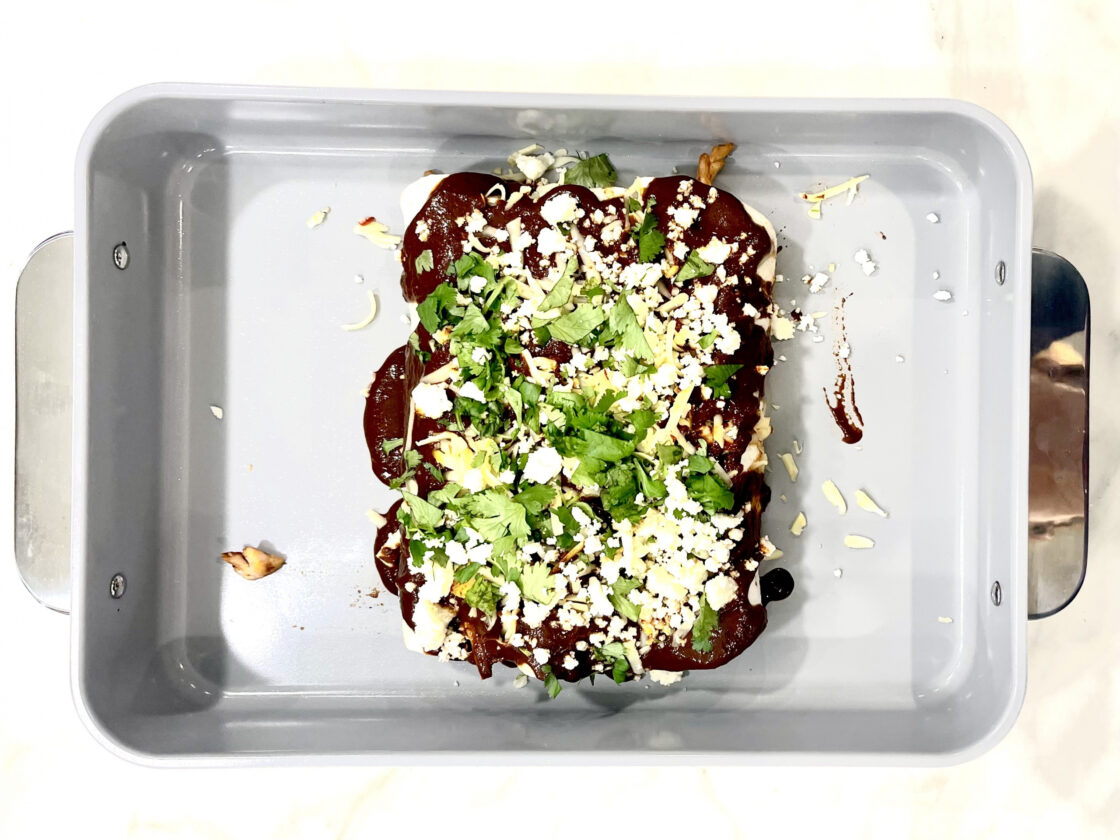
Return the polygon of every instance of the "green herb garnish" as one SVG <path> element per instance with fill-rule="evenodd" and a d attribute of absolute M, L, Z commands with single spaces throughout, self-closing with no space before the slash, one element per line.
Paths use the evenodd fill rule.
<path fill-rule="evenodd" d="M 722 365 L 713 365 L 705 368 L 704 379 L 704 384 L 711 388 L 715 398 L 730 396 L 730 387 L 727 383 L 730 378 L 744 366 L 740 364 L 724 364 Z"/>
<path fill-rule="evenodd" d="M 404 445 L 404 438 L 390 438 L 382 441 L 381 446 L 382 449 L 385 454 L 389 454 Z"/>
<path fill-rule="evenodd" d="M 560 682 L 553 672 L 551 666 L 545 665 L 542 670 L 545 674 L 545 687 L 550 699 L 555 699 L 561 691 L 562 687 Z"/>
<path fill-rule="evenodd" d="M 434 263 L 433 252 L 429 249 L 421 252 L 416 258 L 414 262 L 415 272 L 420 273 L 430 270 L 434 267 Z"/>
<path fill-rule="evenodd" d="M 674 279 L 674 282 L 681 283 L 696 278 L 710 276 L 715 270 L 715 266 L 704 261 L 699 255 L 696 250 L 692 250 L 688 255 L 687 259 Z"/>
<path fill-rule="evenodd" d="M 607 320 L 607 314 L 600 306 L 584 303 L 579 305 L 572 311 L 564 314 L 550 323 L 547 329 L 551 337 L 572 344 L 577 344 L 597 327 Z"/>
<path fill-rule="evenodd" d="M 618 173 L 606 154 L 600 154 L 595 156 L 579 161 L 564 171 L 563 176 L 563 183 L 591 187 L 604 187 L 613 186 L 616 182 Z"/>
<path fill-rule="evenodd" d="M 718 624 L 718 613 L 710 607 L 705 596 L 701 596 L 698 613 L 691 632 L 693 649 L 698 652 L 705 653 L 712 651 L 711 636 Z"/>

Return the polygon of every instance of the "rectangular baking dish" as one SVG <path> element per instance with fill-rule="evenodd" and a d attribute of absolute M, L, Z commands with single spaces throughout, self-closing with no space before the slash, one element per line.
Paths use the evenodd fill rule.
<path fill-rule="evenodd" d="M 77 165 L 71 550 L 73 691 L 80 714 L 103 743 L 124 756 L 147 763 L 413 760 L 954 762 L 986 750 L 1011 727 L 1025 688 L 1028 408 L 1032 193 L 1026 154 L 1006 126 L 983 109 L 955 101 L 800 101 L 325 91 L 166 85 L 126 93 L 97 115 L 82 142 Z M 797 483 L 772 467 L 773 500 L 764 522 L 798 584 L 793 598 L 770 607 L 770 625 L 757 644 L 725 668 L 691 675 L 672 689 L 640 684 L 569 687 L 552 703 L 536 688 L 514 689 L 511 672 L 482 683 L 469 666 L 448 665 L 404 650 L 395 600 L 377 591 L 368 508 L 386 509 L 393 496 L 370 473 L 362 432 L 363 389 L 386 354 L 407 337 L 396 259 L 350 231 L 370 214 L 401 232 L 400 190 L 426 170 L 491 170 L 526 143 L 609 153 L 623 177 L 692 170 L 699 151 L 728 138 L 739 146 L 717 183 L 768 215 L 780 233 L 778 302 L 829 311 L 838 292 L 848 292 L 847 329 L 866 435 L 857 448 L 841 444 L 820 393 L 832 378 L 831 342 L 787 341 L 767 386 L 774 409 L 770 456 L 804 446 Z M 288 566 L 263 581 L 246 583 L 217 560 L 220 552 L 264 540 L 288 555 Z M 821 220 L 811 220 L 799 192 L 869 172 L 856 201 L 825 203 Z M 818 490 L 827 478 L 851 494 L 866 487 L 891 513 L 884 521 L 854 509 L 841 518 Z M 838 291 L 810 297 L 798 277 L 831 262 Z M 366 314 L 366 289 L 375 290 L 381 307 L 374 327 L 353 334 L 338 328 Z M 881 270 L 867 279 L 851 258 L 858 247 L 870 249 Z M 874 537 L 876 549 L 857 553 L 842 547 L 848 532 Z M 310 232 L 304 222 L 324 205 L 332 209 L 325 225 Z M 799 510 L 811 526 L 798 540 L 787 529 Z M 932 298 L 938 289 L 952 290 L 951 305 Z"/>

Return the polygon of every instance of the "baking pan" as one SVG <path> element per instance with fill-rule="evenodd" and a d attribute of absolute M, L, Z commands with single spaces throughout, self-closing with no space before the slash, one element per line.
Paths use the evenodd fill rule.
<path fill-rule="evenodd" d="M 1031 440 L 1030 388 L 1055 388 L 1068 416 L 1087 418 L 1088 302 L 1080 276 L 1061 258 L 1031 251 L 1032 187 L 1025 151 L 1003 123 L 978 107 L 955 101 L 686 99 L 272 89 L 169 85 L 138 89 L 113 101 L 94 119 L 79 148 L 72 273 L 63 236 L 35 253 L 18 291 L 17 557 L 27 586 L 49 605 L 72 613 L 72 689 L 80 716 L 108 748 L 133 760 L 159 764 L 443 760 L 954 762 L 982 752 L 1010 729 L 1022 701 L 1026 677 L 1026 619 L 1059 609 L 1075 594 L 1084 571 L 1086 424 L 1063 424 L 1067 435 Z M 377 589 L 367 508 L 387 508 L 392 494 L 372 477 L 362 435 L 363 390 L 385 355 L 407 337 L 396 259 L 349 232 L 355 221 L 373 215 L 401 231 L 400 190 L 426 170 L 490 170 L 527 142 L 609 154 L 625 177 L 691 170 L 700 151 L 727 138 L 739 145 L 718 183 L 768 215 L 780 232 L 778 302 L 825 310 L 847 292 L 847 331 L 866 433 L 858 447 L 841 444 L 820 392 L 833 376 L 831 341 L 786 341 L 767 385 L 774 408 L 770 455 L 803 445 L 797 482 L 772 468 L 766 526 L 798 583 L 793 598 L 773 606 L 763 639 L 730 665 L 666 688 L 645 683 L 572 687 L 550 703 L 540 688 L 515 689 L 511 672 L 482 683 L 469 666 L 451 666 L 403 649 L 396 603 Z M 218 561 L 220 552 L 263 540 L 285 553 L 289 564 L 266 580 L 248 583 Z M 850 493 L 863 486 L 891 513 L 889 519 L 833 511 L 818 489 L 829 478 Z M 810 219 L 801 191 L 870 173 L 854 202 L 825 203 L 821 219 Z M 835 262 L 835 289 L 808 301 L 802 273 Z M 366 290 L 376 291 L 381 309 L 374 327 L 356 333 L 338 329 L 366 313 Z M 1062 491 L 1040 492 L 1028 510 L 1028 478 L 1036 464 Z M 866 278 L 851 257 L 869 248 L 881 270 Z M 871 536 L 874 551 L 845 550 L 848 532 Z M 325 225 L 308 231 L 306 219 L 325 205 L 332 209 Z M 799 510 L 811 526 L 799 540 L 787 530 Z M 1045 353 L 1057 339 L 1065 352 L 1057 362 Z"/>

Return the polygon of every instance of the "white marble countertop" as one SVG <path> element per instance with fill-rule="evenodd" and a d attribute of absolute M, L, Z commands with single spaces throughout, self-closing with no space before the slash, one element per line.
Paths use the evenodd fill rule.
<path fill-rule="evenodd" d="M 1120 637 L 1112 595 L 1120 589 L 1120 566 L 1108 550 L 1120 520 L 1120 498 L 1111 478 L 1120 456 L 1110 385 L 1120 374 L 1120 298 L 1113 293 L 1120 238 L 1112 231 L 1120 215 L 1120 7 L 1116 3 L 925 2 L 844 4 L 816 1 L 800 11 L 751 3 L 750 17 L 711 5 L 673 8 L 687 51 L 657 36 L 658 55 L 644 50 L 646 33 L 665 31 L 648 4 L 642 13 L 521 10 L 513 23 L 477 2 L 463 21 L 378 3 L 350 3 L 330 17 L 308 3 L 197 1 L 185 6 L 112 0 L 97 4 L 18 4 L 6 10 L 0 31 L 1 159 L 5 161 L 0 235 L 0 323 L 12 324 L 13 287 L 28 250 L 43 237 L 73 226 L 72 168 L 80 132 L 99 106 L 129 86 L 161 80 L 544 91 L 816 96 L 948 96 L 973 100 L 1000 115 L 1025 143 L 1035 175 L 1035 244 L 1070 257 L 1089 282 L 1094 306 L 1091 546 L 1087 584 L 1071 608 L 1029 629 L 1030 680 L 1025 705 L 1014 731 L 990 753 L 961 767 L 931 770 L 824 768 L 611 770 L 590 807 L 552 790 L 574 790 L 578 775 L 567 769 L 471 770 L 471 797 L 455 805 L 454 818 L 468 833 L 496 823 L 524 826 L 536 836 L 562 836 L 593 821 L 606 828 L 644 810 L 668 831 L 692 837 L 825 832 L 831 837 L 1107 837 L 1120 829 Z M 39 607 L 21 586 L 12 563 L 0 563 L 0 836 L 337 837 L 425 833 L 416 809 L 461 784 L 461 771 L 437 769 L 147 770 L 117 760 L 85 734 L 72 708 L 68 683 L 68 619 Z M 0 438 L 13 440 L 13 368 L 9 338 L 0 363 Z M 12 510 L 11 482 L 0 480 L 0 509 Z M 11 475 L 12 451 L 0 453 L 0 475 Z M 657 811 L 660 791 L 671 792 L 671 808 Z M 11 545 L 7 518 L 0 544 Z"/>

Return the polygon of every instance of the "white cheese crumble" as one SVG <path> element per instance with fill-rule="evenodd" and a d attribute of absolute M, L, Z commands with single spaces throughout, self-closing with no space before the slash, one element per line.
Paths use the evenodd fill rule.
<path fill-rule="evenodd" d="M 560 473 L 563 465 L 561 457 L 557 450 L 550 446 L 544 445 L 530 452 L 523 476 L 526 481 L 542 484 L 548 483 Z"/>
<path fill-rule="evenodd" d="M 416 411 L 425 417 L 433 419 L 439 418 L 452 409 L 452 404 L 447 395 L 446 389 L 441 385 L 421 382 L 412 390 L 412 401 Z"/>

